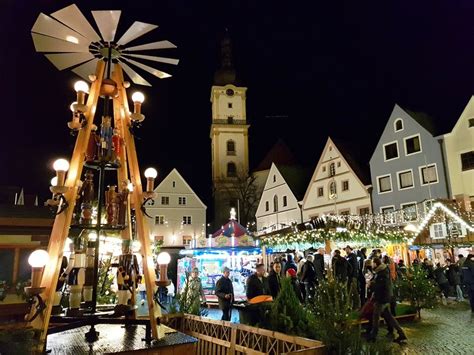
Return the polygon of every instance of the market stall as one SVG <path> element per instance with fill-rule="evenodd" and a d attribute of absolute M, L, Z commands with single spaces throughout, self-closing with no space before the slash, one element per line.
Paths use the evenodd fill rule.
<path fill-rule="evenodd" d="M 178 277 L 177 284 L 178 292 L 181 290 L 186 279 L 186 275 L 195 267 L 199 269 L 203 288 L 206 296 L 206 300 L 212 302 L 217 302 L 217 298 L 214 294 L 214 290 L 217 280 L 221 277 L 223 268 L 228 267 L 231 271 L 230 277 L 233 283 L 234 289 L 235 301 L 246 299 L 245 294 L 245 288 L 247 277 L 255 271 L 255 265 L 262 261 L 262 251 L 258 246 L 258 242 L 256 242 L 247 230 L 235 220 L 233 215 L 229 221 L 211 236 L 207 238 L 202 238 L 197 240 L 197 247 L 193 249 L 182 250 L 179 254 L 185 257 L 178 260 Z"/>

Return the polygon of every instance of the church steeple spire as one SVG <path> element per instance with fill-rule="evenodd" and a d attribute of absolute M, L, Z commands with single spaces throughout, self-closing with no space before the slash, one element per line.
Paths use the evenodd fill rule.
<path fill-rule="evenodd" d="M 229 84 L 236 84 L 236 74 L 235 70 L 233 66 L 232 49 L 232 44 L 229 33 L 227 27 L 220 44 L 220 62 L 221 60 L 220 68 L 215 72 L 214 79 L 214 84 L 219 86 L 223 86 Z"/>

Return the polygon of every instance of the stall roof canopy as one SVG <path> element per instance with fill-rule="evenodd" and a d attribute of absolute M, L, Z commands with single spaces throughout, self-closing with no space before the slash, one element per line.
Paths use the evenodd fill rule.
<path fill-rule="evenodd" d="M 236 237 L 240 237 L 244 235 L 249 235 L 247 229 L 240 224 L 234 219 L 230 219 L 229 222 L 228 222 L 215 232 L 212 236 L 213 238 L 221 236 L 231 237 L 232 236 Z"/>

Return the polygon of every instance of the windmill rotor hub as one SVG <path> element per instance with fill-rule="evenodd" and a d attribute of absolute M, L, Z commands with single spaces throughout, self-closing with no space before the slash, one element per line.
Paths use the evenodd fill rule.
<path fill-rule="evenodd" d="M 112 44 L 105 44 L 101 43 L 98 51 L 100 55 L 101 55 L 103 59 L 108 60 L 110 53 L 110 57 L 112 60 L 117 59 L 121 57 L 121 53 L 117 46 L 111 43 Z"/>

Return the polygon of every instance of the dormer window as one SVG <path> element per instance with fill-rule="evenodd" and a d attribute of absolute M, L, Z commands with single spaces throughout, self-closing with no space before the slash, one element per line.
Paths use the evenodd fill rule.
<path fill-rule="evenodd" d="M 398 118 L 395 122 L 394 124 L 395 132 L 397 132 L 403 130 L 403 122 L 401 118 Z"/>

